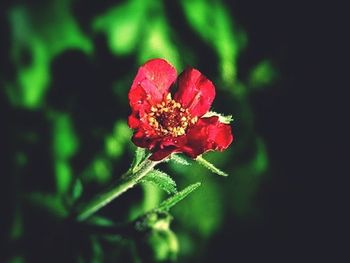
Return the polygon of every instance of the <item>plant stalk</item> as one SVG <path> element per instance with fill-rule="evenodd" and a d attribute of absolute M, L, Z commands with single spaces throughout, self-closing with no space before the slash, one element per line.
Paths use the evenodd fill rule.
<path fill-rule="evenodd" d="M 85 205 L 78 212 L 76 217 L 78 221 L 82 221 L 88 218 L 100 209 L 102 208 L 129 189 L 136 185 L 147 173 L 153 169 L 155 165 L 160 162 L 154 161 L 147 159 L 139 165 L 139 168 L 134 171 L 130 171 L 128 172 L 110 188 L 105 192 L 98 195 L 93 199 Z"/>

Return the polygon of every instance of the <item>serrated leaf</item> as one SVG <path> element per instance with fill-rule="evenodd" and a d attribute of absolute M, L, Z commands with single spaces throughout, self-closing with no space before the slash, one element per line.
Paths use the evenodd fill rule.
<path fill-rule="evenodd" d="M 163 211 L 167 211 L 172 207 L 182 200 L 199 187 L 202 184 L 199 182 L 196 183 L 191 185 L 179 192 L 162 202 L 158 208 L 159 210 Z"/>
<path fill-rule="evenodd" d="M 207 118 L 210 117 L 215 116 L 219 117 L 219 121 L 222 123 L 229 124 L 234 120 L 232 115 L 223 115 L 219 113 L 212 111 L 210 111 L 206 113 L 203 117 Z"/>
<path fill-rule="evenodd" d="M 151 183 L 165 191 L 169 194 L 171 193 L 175 193 L 177 192 L 176 185 L 175 181 L 167 174 L 161 171 L 155 169 L 151 171 L 140 181 L 143 182 L 147 182 Z"/>
<path fill-rule="evenodd" d="M 145 148 L 143 148 L 137 147 L 135 153 L 133 162 L 131 166 L 133 171 L 136 167 L 144 160 L 146 156 L 146 152 Z"/>
<path fill-rule="evenodd" d="M 171 159 L 169 160 L 171 160 L 182 165 L 190 165 L 190 163 L 184 158 L 176 154 L 172 154 L 171 157 Z"/>
<path fill-rule="evenodd" d="M 211 163 L 203 158 L 204 157 L 198 156 L 195 160 L 200 164 L 212 172 L 219 175 L 224 176 L 228 176 L 228 174 L 222 171 L 218 168 L 216 167 Z"/>

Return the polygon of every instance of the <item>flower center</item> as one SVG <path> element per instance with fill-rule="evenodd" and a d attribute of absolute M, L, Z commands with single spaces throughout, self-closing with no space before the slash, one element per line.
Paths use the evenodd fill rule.
<path fill-rule="evenodd" d="M 170 135 L 174 137 L 180 136 L 185 134 L 186 130 L 191 124 L 195 124 L 199 117 L 192 117 L 187 109 L 185 109 L 181 106 L 182 105 L 171 98 L 171 94 L 169 93 L 164 101 L 156 105 L 151 107 L 151 111 L 147 117 L 149 123 L 156 131 L 160 136 Z"/>

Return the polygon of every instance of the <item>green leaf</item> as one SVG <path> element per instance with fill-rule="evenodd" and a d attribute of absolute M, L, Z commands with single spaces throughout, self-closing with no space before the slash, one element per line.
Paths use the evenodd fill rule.
<path fill-rule="evenodd" d="M 77 179 L 76 180 L 73 186 L 72 191 L 72 196 L 73 200 L 77 200 L 82 194 L 83 190 L 83 186 L 81 182 L 81 180 Z"/>
<path fill-rule="evenodd" d="M 59 218 L 63 218 L 67 216 L 69 212 L 67 210 L 62 201 L 62 199 L 59 195 L 46 194 L 39 192 L 34 192 L 30 193 L 26 196 L 29 202 L 35 206 L 43 209 Z"/>
<path fill-rule="evenodd" d="M 184 158 L 176 154 L 172 154 L 171 157 L 171 159 L 169 159 L 179 164 L 184 165 L 190 165 L 190 163 Z"/>
<path fill-rule="evenodd" d="M 141 181 L 142 182 L 148 182 L 153 184 L 165 191 L 169 194 L 171 193 L 175 193 L 177 192 L 176 185 L 175 181 L 167 174 L 161 171 L 154 169 L 155 170 L 151 170 Z"/>
<path fill-rule="evenodd" d="M 159 210 L 163 211 L 167 211 L 190 194 L 192 192 L 198 188 L 201 184 L 202 183 L 198 182 L 196 183 L 191 185 L 179 192 L 162 202 L 158 208 Z"/>
<path fill-rule="evenodd" d="M 222 171 L 216 167 L 211 163 L 203 158 L 202 156 L 198 156 L 195 160 L 200 164 L 212 172 L 219 175 L 224 176 L 228 176 L 228 174 Z"/>
<path fill-rule="evenodd" d="M 100 226 L 114 226 L 114 222 L 111 219 L 96 215 L 94 215 L 87 220 L 88 224 Z"/>
<path fill-rule="evenodd" d="M 93 263 L 97 263 L 102 262 L 103 258 L 103 250 L 101 244 L 99 240 L 96 236 L 92 236 L 90 237 L 91 247 L 91 261 L 89 262 Z"/>
<path fill-rule="evenodd" d="M 219 117 L 219 121 L 226 124 L 229 124 L 234 120 L 232 115 L 223 115 L 219 113 L 212 111 L 210 111 L 206 113 L 203 117 L 210 117 L 215 116 Z"/>

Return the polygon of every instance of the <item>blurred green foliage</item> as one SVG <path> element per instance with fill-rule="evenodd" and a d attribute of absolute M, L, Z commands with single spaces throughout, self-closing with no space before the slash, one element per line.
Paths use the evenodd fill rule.
<path fill-rule="evenodd" d="M 12 4 L 6 12 L 10 28 L 10 63 L 14 68 L 14 77 L 0 75 L 11 108 L 20 109 L 32 116 L 39 113 L 41 120 L 16 131 L 15 141 L 34 133 L 35 140 L 23 139 L 24 145 L 16 143 L 13 152 L 23 152 L 16 159 L 10 171 L 22 184 L 32 177 L 28 187 L 13 186 L 16 194 L 9 238 L 25 243 L 32 238 L 30 229 L 40 225 L 35 213 L 28 212 L 28 208 L 43 209 L 55 218 L 44 216 L 46 226 L 55 233 L 62 230 L 57 224 L 55 217 L 64 217 L 69 211 L 70 198 L 76 199 L 87 198 L 121 175 L 129 166 L 135 148 L 130 141 L 131 132 L 126 123 L 128 112 L 127 93 L 138 66 L 150 58 L 161 57 L 172 63 L 180 73 L 185 65 L 190 65 L 200 70 L 209 68 L 204 64 L 207 45 L 216 57 L 214 71 L 204 71 L 217 85 L 216 111 L 234 115 L 233 132 L 239 134 L 230 149 L 222 153 L 208 153 L 209 160 L 229 174 L 229 178 L 217 177 L 201 166 L 188 159 L 190 166 L 182 165 L 171 161 L 164 167 L 182 189 L 191 183 L 199 181 L 203 184 L 196 193 L 174 208 L 175 233 L 169 229 L 155 230 L 147 237 L 146 244 L 154 248 L 154 260 L 173 259 L 177 253 L 179 259 L 195 260 L 201 251 L 205 250 L 207 242 L 221 227 L 229 215 L 248 217 L 255 214 L 254 197 L 263 176 L 269 170 L 269 161 L 264 142 L 254 131 L 254 114 L 249 101 L 249 95 L 257 88 L 266 87 L 276 79 L 277 73 L 269 60 L 263 60 L 251 70 L 248 80 L 244 83 L 239 77 L 238 59 L 249 39 L 244 31 L 237 25 L 226 6 L 220 1 L 202 0 L 173 2 L 170 8 L 177 8 L 190 35 L 182 34 L 183 28 L 179 27 L 169 13 L 167 1 L 135 0 L 125 1 L 94 9 L 100 3 L 96 0 L 90 11 L 91 15 L 83 18 L 79 8 L 85 5 L 84 1 L 52 0 L 33 4 Z M 102 214 L 110 217 L 118 223 L 131 220 L 158 206 L 167 193 L 146 182 L 134 189 L 109 209 L 105 209 Z M 68 88 L 54 82 L 57 78 L 53 65 L 69 51 L 79 52 L 95 72 L 98 86 L 90 87 L 79 86 L 79 81 Z M 93 256 L 89 262 L 111 262 L 121 257 L 140 263 L 141 252 L 131 244 L 118 240 L 110 243 L 91 236 L 86 238 L 92 247 Z M 75 239 L 70 256 L 76 260 L 88 258 L 87 247 L 78 241 L 85 236 L 74 232 Z M 37 262 L 38 256 L 30 256 L 43 253 L 34 249 L 11 255 L 11 262 Z M 91 79 L 90 73 L 78 73 L 85 68 L 76 68 L 77 74 L 70 75 L 66 72 L 60 77 L 71 76 Z M 50 248 L 50 253 L 57 253 L 57 262 L 68 262 L 58 248 Z M 54 89 L 69 90 L 61 96 L 52 94 Z M 106 50 L 101 51 L 100 37 L 104 38 Z M 198 46 L 188 45 L 188 39 L 195 39 Z M 111 114 L 111 118 L 106 118 L 106 112 Z M 42 169 L 43 161 L 48 168 Z M 37 130 L 36 125 L 45 128 Z M 100 54 L 107 54 L 108 59 Z"/>
<path fill-rule="evenodd" d="M 214 49 L 219 59 L 219 70 L 222 80 L 232 85 L 235 81 L 237 76 L 237 61 L 239 52 L 244 46 L 246 42 L 246 36 L 243 32 L 234 27 L 233 22 L 225 6 L 220 1 L 200 0 L 189 1 L 183 0 L 181 2 L 189 24 L 201 37 L 206 42 Z"/>
<path fill-rule="evenodd" d="M 179 53 L 175 45 L 172 41 L 172 31 L 167 22 L 164 12 L 164 3 L 160 1 L 131 0 L 108 10 L 94 19 L 93 24 L 93 28 L 95 32 L 103 32 L 107 36 L 109 47 L 115 55 L 124 56 L 133 53 L 137 54 L 138 60 L 140 64 L 149 59 L 156 57 L 161 57 L 165 58 L 177 68 L 181 67 Z"/>
<path fill-rule="evenodd" d="M 73 177 L 71 169 L 69 162 L 69 159 L 77 152 L 78 146 L 77 138 L 72 126 L 72 122 L 69 115 L 54 116 L 53 131 L 53 151 L 55 163 L 55 170 L 57 186 L 57 192 L 61 194 L 66 193 L 71 183 Z"/>
<path fill-rule="evenodd" d="M 271 62 L 272 61 L 266 60 L 264 60 L 259 63 L 255 68 L 254 67 L 250 73 L 249 80 L 250 87 L 257 88 L 263 87 L 268 85 L 276 79 L 277 75 L 277 73 L 274 67 Z"/>
<path fill-rule="evenodd" d="M 76 21 L 70 11 L 71 0 L 54 0 L 46 3 L 38 9 L 29 5 L 23 5 L 13 6 L 8 13 L 8 17 L 11 27 L 12 44 L 11 48 L 12 62 L 17 66 L 17 74 L 16 81 L 7 88 L 10 98 L 15 105 L 31 108 L 36 108 L 43 104 L 43 99 L 46 91 L 50 83 L 50 64 L 53 58 L 65 50 L 72 48 L 80 49 L 88 54 L 92 52 L 92 43 L 81 31 Z M 28 65 L 21 57 L 25 51 L 33 60 Z M 41 13 L 44 15 L 37 15 Z"/>

